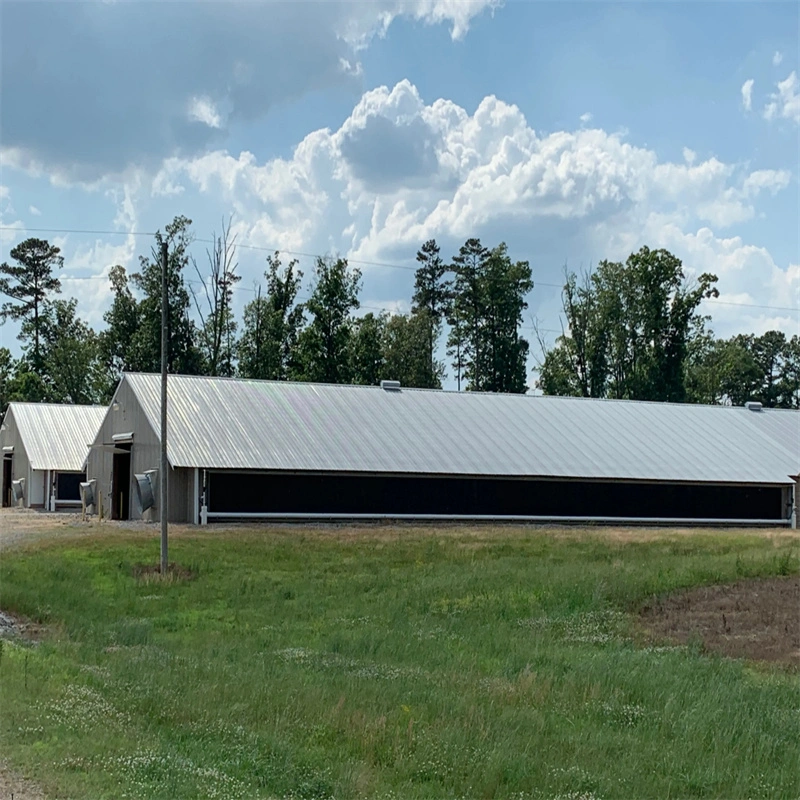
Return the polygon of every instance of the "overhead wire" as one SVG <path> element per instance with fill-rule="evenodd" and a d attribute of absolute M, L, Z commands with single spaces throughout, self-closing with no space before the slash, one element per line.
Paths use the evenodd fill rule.
<path fill-rule="evenodd" d="M 143 236 L 150 237 L 156 236 L 156 232 L 90 229 L 53 228 L 18 226 L 0 226 L 0 231 L 17 231 L 29 233 L 51 233 L 94 235 Z M 800 307 L 780 306 L 721 300 L 717 298 L 704 298 L 703 302 L 714 303 L 720 305 L 799 313 Z M 279 248 L 253 245 L 235 242 L 234 247 L 256 251 L 272 253 L 278 252 L 287 255 L 314 259 L 324 258 L 325 254 L 303 252 Z M 347 258 L 348 263 L 351 264 L 412 271 L 417 270 L 414 266 Z M 554 283 L 534 280 L 534 286 L 562 289 L 564 284 Z M 106 279 L 105 275 L 95 275 L 91 276 L 65 276 L 71 280 L 81 280 Z M 215 245 L 215 240 L 196 237 L 191 242 Z M 244 287 L 236 287 L 242 290 L 255 292 L 255 290 Z M 549 332 L 560 332 L 549 328 Z"/>

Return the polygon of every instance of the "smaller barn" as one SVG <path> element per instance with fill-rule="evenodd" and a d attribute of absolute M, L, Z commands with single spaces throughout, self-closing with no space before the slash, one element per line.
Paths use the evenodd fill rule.
<path fill-rule="evenodd" d="M 12 402 L 5 413 L 0 431 L 3 461 L 1 490 L 3 507 L 16 505 L 51 510 L 81 507 L 79 483 L 85 480 L 85 464 L 90 444 L 94 441 L 107 410 L 104 406 L 89 406 Z"/>

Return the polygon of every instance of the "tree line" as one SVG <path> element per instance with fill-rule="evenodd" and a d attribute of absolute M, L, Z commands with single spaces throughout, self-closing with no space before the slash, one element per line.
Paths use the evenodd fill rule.
<path fill-rule="evenodd" d="M 505 242 L 491 248 L 470 237 L 448 261 L 434 239 L 419 248 L 410 313 L 359 313 L 362 273 L 342 257 L 316 257 L 307 296 L 301 294 L 305 277 L 296 260 L 285 262 L 277 252 L 267 257 L 263 280 L 237 320 L 232 298 L 240 277 L 230 222 L 213 239 L 201 265 L 192 256 L 192 221 L 180 215 L 156 234 L 151 253 L 139 257 L 138 269 L 130 273 L 117 264 L 108 271 L 112 302 L 104 317 L 105 327 L 97 332 L 77 316 L 77 300 L 60 298 L 63 259 L 58 248 L 41 239 L 29 238 L 10 250 L 11 262 L 0 265 L 0 292 L 8 298 L 0 308 L 0 318 L 20 321 L 21 356 L 15 360 L 8 348 L 0 348 L 0 407 L 14 400 L 68 403 L 108 403 L 122 371 L 158 372 L 160 368 L 161 314 L 161 243 L 167 242 L 168 326 L 168 365 L 170 373 L 372 385 L 389 378 L 410 387 L 440 388 L 449 371 L 459 389 L 513 393 L 527 393 L 529 342 L 521 333 L 528 297 L 534 285 L 530 263 L 511 259 Z M 547 394 L 708 403 L 760 401 L 766 405 L 797 408 L 800 404 L 800 342 L 777 331 L 717 340 L 697 309 L 704 298 L 717 295 L 715 275 L 705 274 L 690 283 L 679 260 L 666 251 L 643 248 L 622 263 L 604 261 L 588 276 L 566 272 L 562 295 L 565 329 L 551 348 L 539 337 L 540 354 L 537 387 Z"/>

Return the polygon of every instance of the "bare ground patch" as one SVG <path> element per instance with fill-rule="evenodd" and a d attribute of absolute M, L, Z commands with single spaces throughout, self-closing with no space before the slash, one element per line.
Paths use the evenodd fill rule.
<path fill-rule="evenodd" d="M 11 770 L 4 764 L 0 761 L 0 798 L 11 800 L 44 800 L 45 796 L 35 784 L 22 776 L 18 773 Z"/>
<path fill-rule="evenodd" d="M 647 605 L 641 613 L 641 621 L 647 634 L 653 637 L 687 643 L 700 639 L 706 649 L 729 657 L 788 664 L 800 667 L 800 576 L 744 580 L 734 584 L 701 587 L 674 594 Z"/>

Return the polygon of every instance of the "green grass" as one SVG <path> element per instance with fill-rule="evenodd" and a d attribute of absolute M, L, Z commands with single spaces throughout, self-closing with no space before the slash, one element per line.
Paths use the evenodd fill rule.
<path fill-rule="evenodd" d="M 135 580 L 133 565 L 158 558 L 157 532 L 129 534 L 110 529 L 90 539 L 66 539 L 3 554 L 0 564 L 0 605 L 48 624 L 53 633 L 37 646 L 5 643 L 0 656 L 0 746 L 7 761 L 23 769 L 55 796 L 102 798 L 684 798 L 800 797 L 800 724 L 797 674 L 777 668 L 761 669 L 702 653 L 702 647 L 659 647 L 638 640 L 630 614 L 649 598 L 681 587 L 798 571 L 797 540 L 742 533 L 654 534 L 650 540 L 620 541 L 604 533 L 514 529 L 427 531 L 401 528 L 364 529 L 357 535 L 299 528 L 188 533 L 172 539 L 171 558 L 197 572 L 195 580 L 169 583 Z"/>

